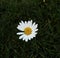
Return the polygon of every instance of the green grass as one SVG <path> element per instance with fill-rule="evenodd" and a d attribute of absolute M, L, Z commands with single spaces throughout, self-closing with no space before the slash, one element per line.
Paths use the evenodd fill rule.
<path fill-rule="evenodd" d="M 44 0 L 0 0 L 0 58 L 60 58 L 60 0 L 46 0 L 45 4 L 43 1 Z M 17 28 L 16 28 L 19 23 L 22 19 L 23 21 L 27 20 L 25 21 L 31 20 L 31 19 L 37 23 L 38 24 L 38 28 L 39 30 L 37 36 L 30 41 L 26 42 L 22 40 L 19 40 L 19 36 L 16 35 L 17 31 L 18 32 Z"/>

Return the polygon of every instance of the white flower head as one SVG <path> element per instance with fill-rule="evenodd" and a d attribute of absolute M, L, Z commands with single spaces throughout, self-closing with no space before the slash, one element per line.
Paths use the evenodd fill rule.
<path fill-rule="evenodd" d="M 19 26 L 18 24 L 17 29 L 21 31 L 17 33 L 17 35 L 21 35 L 19 37 L 19 39 L 25 40 L 27 43 L 27 41 L 32 39 L 32 38 L 36 36 L 38 29 L 37 30 L 38 24 L 37 25 L 34 21 L 34 24 L 31 19 L 31 21 L 27 21 L 23 22 L 24 21 L 19 22 Z"/>

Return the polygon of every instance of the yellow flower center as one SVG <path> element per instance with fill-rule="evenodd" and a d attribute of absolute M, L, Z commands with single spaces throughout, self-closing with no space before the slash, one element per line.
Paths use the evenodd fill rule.
<path fill-rule="evenodd" d="M 30 27 L 26 27 L 24 30 L 24 32 L 26 35 L 30 35 L 32 33 L 32 29 Z"/>

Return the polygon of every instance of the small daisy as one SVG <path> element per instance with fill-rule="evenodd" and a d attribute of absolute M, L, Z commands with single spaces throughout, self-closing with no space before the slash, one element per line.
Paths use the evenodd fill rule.
<path fill-rule="evenodd" d="M 30 21 L 26 22 L 28 21 L 22 22 L 24 21 L 19 22 L 19 26 L 18 24 L 17 29 L 21 31 L 16 34 L 21 36 L 18 38 L 24 40 L 27 42 L 27 41 L 32 39 L 32 38 L 36 36 L 37 32 L 35 31 L 38 31 L 37 26 L 38 28 L 38 24 L 34 23 L 36 22 L 32 23 L 32 20 Z"/>

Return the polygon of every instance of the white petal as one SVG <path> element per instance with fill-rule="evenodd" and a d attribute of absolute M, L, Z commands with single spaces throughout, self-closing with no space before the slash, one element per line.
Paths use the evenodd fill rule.
<path fill-rule="evenodd" d="M 25 36 L 23 39 L 24 40 L 27 42 L 28 41 L 28 37 Z"/>
<path fill-rule="evenodd" d="M 31 40 L 31 37 L 29 37 L 29 40 Z"/>
<path fill-rule="evenodd" d="M 27 25 L 30 26 L 31 26 L 31 22 L 29 20 Z"/>
<path fill-rule="evenodd" d="M 19 23 L 20 26 L 25 23 L 22 21 L 20 22 Z"/>
<path fill-rule="evenodd" d="M 27 43 L 28 39 L 28 38 L 26 38 L 25 40 Z"/>
<path fill-rule="evenodd" d="M 32 26 L 32 22 L 30 21 L 28 21 L 28 25 L 31 27 Z"/>
<path fill-rule="evenodd" d="M 30 22 L 32 23 L 32 19 Z"/>
<path fill-rule="evenodd" d="M 25 24 L 23 23 L 25 22 L 21 21 L 22 24 Z"/>
<path fill-rule="evenodd" d="M 25 24 L 27 24 L 27 21 L 25 21 Z"/>
<path fill-rule="evenodd" d="M 19 22 L 19 25 L 23 24 Z"/>
<path fill-rule="evenodd" d="M 17 35 L 21 35 L 25 33 L 22 32 L 18 32 Z"/>
<path fill-rule="evenodd" d="M 38 27 L 38 24 L 37 24 L 32 28 L 35 29 Z"/>
<path fill-rule="evenodd" d="M 34 21 L 33 26 L 34 27 L 36 23 Z"/>
<path fill-rule="evenodd" d="M 38 31 L 38 29 L 34 30 L 37 31 Z"/>
<path fill-rule="evenodd" d="M 36 30 L 33 29 L 34 33 L 35 32 L 39 30 L 38 29 L 34 29 Z"/>
<path fill-rule="evenodd" d="M 23 28 L 22 27 L 18 25 L 17 29 L 23 31 Z"/>
<path fill-rule="evenodd" d="M 32 34 L 37 34 L 37 32 L 32 32 Z"/>
<path fill-rule="evenodd" d="M 22 35 L 18 38 L 21 39 L 25 36 L 23 35 Z"/>

